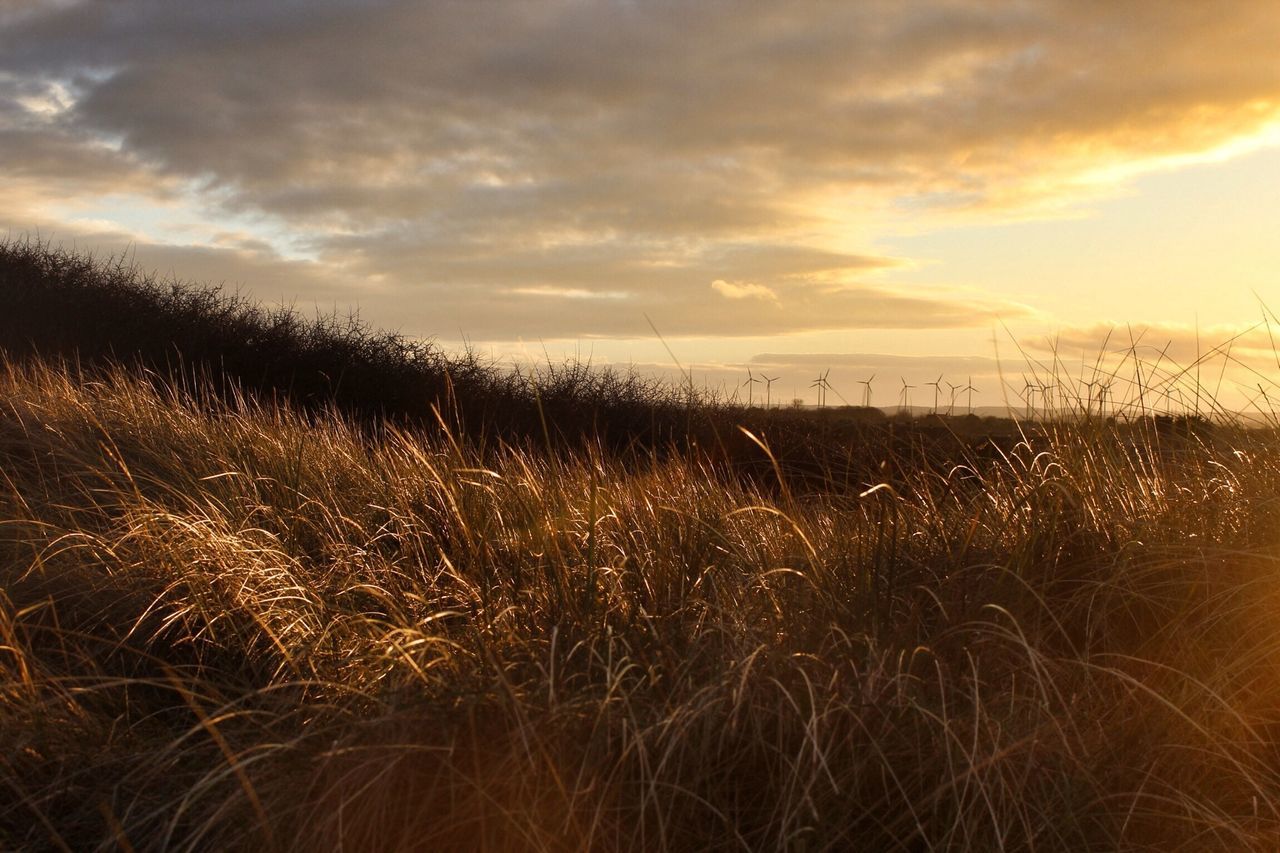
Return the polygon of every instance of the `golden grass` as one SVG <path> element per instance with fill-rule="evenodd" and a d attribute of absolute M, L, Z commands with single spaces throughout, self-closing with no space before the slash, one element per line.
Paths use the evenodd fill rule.
<path fill-rule="evenodd" d="M 750 484 L 686 455 L 626 466 L 600 451 L 558 454 L 471 448 L 465 436 L 371 433 L 330 417 L 192 398 L 117 371 L 89 383 L 52 367 L 7 367 L 1 376 L 0 847 L 71 849 L 619 850 L 1276 849 L 1280 842 L 1280 443 L 1273 432 L 1220 431 L 1213 440 L 1158 444 L 1156 435 L 1112 423 L 1053 424 L 1013 450 L 941 471 L 922 468 L 858 498 Z"/>

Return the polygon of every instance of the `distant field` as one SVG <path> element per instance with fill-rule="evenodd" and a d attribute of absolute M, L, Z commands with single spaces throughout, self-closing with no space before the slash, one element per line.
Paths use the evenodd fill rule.
<path fill-rule="evenodd" d="M 0 376 L 0 843 L 5 849 L 498 850 L 1273 850 L 1280 838 L 1280 433 L 1186 419 L 1076 419 L 1041 425 L 959 418 L 884 418 L 749 411 L 573 366 L 549 377 L 513 377 L 349 324 L 307 324 L 141 280 L 135 272 L 13 243 L 0 250 L 0 286 L 15 302 L 0 328 L 7 359 Z"/>

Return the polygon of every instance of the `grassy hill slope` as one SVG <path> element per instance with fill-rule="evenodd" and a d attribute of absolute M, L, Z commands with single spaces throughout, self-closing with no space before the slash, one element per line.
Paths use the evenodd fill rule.
<path fill-rule="evenodd" d="M 334 849 L 997 849 L 1265 849 L 1280 841 L 1277 525 L 1280 445 L 1256 432 L 1233 454 L 1208 449 L 1164 462 L 1102 434 L 1058 433 L 980 468 L 915 479 L 859 498 L 762 492 L 681 457 L 628 467 L 589 451 L 552 455 L 510 450 L 481 459 L 462 436 L 368 435 L 333 417 L 308 418 L 289 408 L 212 404 L 117 372 L 89 384 L 62 370 L 28 366 L 0 374 L 0 469 L 4 470 L 0 629 L 0 843 L 10 848 Z"/>
<path fill-rule="evenodd" d="M 938 423 L 839 424 L 833 417 L 762 415 L 636 390 L 629 404 L 587 370 L 566 387 L 564 425 L 541 430 L 543 386 L 372 332 L 310 326 L 229 303 L 23 243 L 0 248 L 0 284 L 18 305 L 0 327 L 0 653 L 0 846 L 6 849 L 487 850 L 1115 850 L 1269 850 L 1280 846 L 1280 439 L 1274 430 L 1171 433 L 1097 418 L 965 437 Z M 387 398 L 368 382 L 325 384 L 334 364 L 391 376 Z M 665 420 L 669 444 L 622 429 L 626 412 Z"/>

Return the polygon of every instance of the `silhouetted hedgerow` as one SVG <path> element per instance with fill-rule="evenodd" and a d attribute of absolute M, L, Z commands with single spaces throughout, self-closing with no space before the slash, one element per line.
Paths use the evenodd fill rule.
<path fill-rule="evenodd" d="M 696 419 L 698 431 L 705 430 L 713 408 L 703 396 L 648 378 L 573 362 L 523 371 L 500 368 L 471 353 L 447 353 L 433 344 L 370 328 L 356 316 L 319 315 L 309 320 L 290 307 L 267 308 L 239 293 L 160 279 L 120 257 L 103 259 L 50 246 L 38 240 L 24 239 L 0 243 L 0 285 L 6 308 L 0 315 L 0 347 L 12 357 L 60 356 L 89 369 L 114 362 L 143 367 L 169 380 L 179 376 L 231 392 L 284 398 L 310 412 L 331 407 L 357 419 L 431 424 L 437 419 L 432 407 L 473 438 L 579 443 L 588 436 L 608 447 L 656 448 L 688 435 Z"/>
<path fill-rule="evenodd" d="M 472 352 L 449 353 L 429 342 L 371 328 L 355 316 L 319 315 L 309 320 L 290 307 L 267 308 L 237 292 L 161 279 L 122 258 L 101 259 L 29 239 L 0 242 L 0 291 L 5 299 L 0 318 L 0 347 L 10 358 L 59 357 L 88 371 L 114 364 L 142 367 L 167 382 L 230 396 L 238 394 L 286 401 L 308 413 L 333 410 L 358 421 L 433 428 L 441 419 L 479 449 L 504 443 L 534 447 L 580 447 L 588 443 L 623 457 L 686 452 L 735 469 L 745 480 L 776 486 L 780 470 L 795 488 L 847 493 L 881 482 L 896 484 L 905 470 L 923 467 L 943 473 L 978 456 L 1002 455 L 1038 426 L 976 417 L 889 418 L 879 411 L 847 406 L 820 410 L 747 408 L 693 388 L 575 361 L 514 370 L 490 363 Z M 740 426 L 769 445 L 771 459 Z"/>

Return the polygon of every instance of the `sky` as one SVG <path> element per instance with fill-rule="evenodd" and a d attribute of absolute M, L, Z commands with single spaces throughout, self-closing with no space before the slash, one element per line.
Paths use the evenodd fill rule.
<path fill-rule="evenodd" d="M 866 377 L 876 374 L 873 403 L 933 402 L 926 380 L 972 383 L 989 404 L 1053 358 L 1084 370 L 1102 352 L 1141 348 L 1146 358 L 1186 366 L 1215 344 L 1232 341 L 1229 393 L 1256 398 L 1257 371 L 1280 374 L 1265 319 L 1280 292 L 1280 4 L 1102 0 L 828 0 L 667 2 L 663 0 L 334 0 L 177 3 L 160 0 L 0 0 L 0 231 L 108 255 L 127 251 L 142 267 L 313 311 L 356 310 L 370 324 L 511 360 L 577 357 L 671 374 L 674 362 L 699 382 L 758 396 L 745 371 L 778 377 L 772 399 L 814 398 L 813 376 L 830 368 L 831 402 L 863 402 Z"/>

